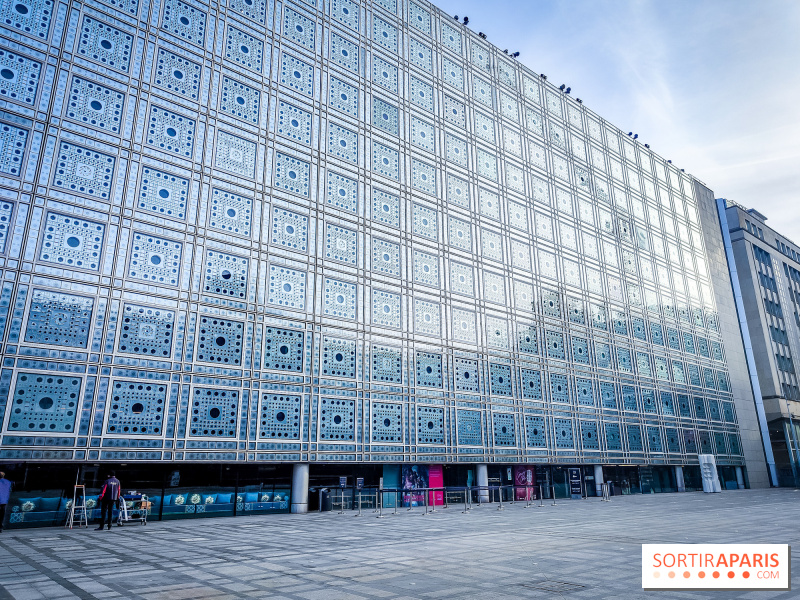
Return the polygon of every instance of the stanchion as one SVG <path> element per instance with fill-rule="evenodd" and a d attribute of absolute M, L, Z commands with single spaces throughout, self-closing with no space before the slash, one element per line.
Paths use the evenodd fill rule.
<path fill-rule="evenodd" d="M 502 493 L 502 486 L 498 486 L 499 506 L 497 510 L 500 511 L 500 510 L 504 510 L 503 504 Z"/>
<path fill-rule="evenodd" d="M 538 507 L 543 507 L 543 489 L 541 485 L 537 487 L 539 487 L 539 497 L 540 503 Z"/>
<path fill-rule="evenodd" d="M 464 509 L 462 512 L 463 514 L 467 514 L 469 510 L 468 505 L 468 488 L 464 488 Z"/>
<path fill-rule="evenodd" d="M 378 502 L 378 510 L 379 514 L 378 514 L 377 518 L 384 518 L 384 515 L 382 514 L 383 494 L 384 494 L 383 490 L 379 490 L 376 495 L 376 499 Z"/>
<path fill-rule="evenodd" d="M 552 500 L 553 500 L 552 505 L 555 506 L 556 506 L 556 502 L 555 489 L 554 484 L 551 488 Z"/>
<path fill-rule="evenodd" d="M 361 515 L 362 504 L 361 499 L 361 491 L 359 491 L 358 496 L 358 513 L 355 515 L 354 516 L 360 517 Z"/>
<path fill-rule="evenodd" d="M 426 494 L 432 494 L 432 508 L 431 512 L 435 514 L 436 499 L 436 495 L 435 489 L 431 491 Z"/>
<path fill-rule="evenodd" d="M 425 512 L 424 510 L 423 516 L 427 516 L 428 514 L 427 490 L 427 489 L 428 488 L 423 488 L 424 492 L 423 493 L 423 501 Z"/>
<path fill-rule="evenodd" d="M 379 492 L 380 491 L 376 490 L 375 495 L 375 504 L 374 508 L 372 512 L 374 513 L 379 512 L 378 503 L 378 498 Z"/>
<path fill-rule="evenodd" d="M 397 510 L 399 502 L 399 498 L 398 496 L 399 492 L 396 489 L 394 492 L 395 497 L 394 508 L 394 515 L 397 515 Z M 400 498 L 402 497 L 401 495 Z"/>
<path fill-rule="evenodd" d="M 338 514 L 344 514 L 344 489 L 341 489 L 340 494 L 340 510 Z"/>

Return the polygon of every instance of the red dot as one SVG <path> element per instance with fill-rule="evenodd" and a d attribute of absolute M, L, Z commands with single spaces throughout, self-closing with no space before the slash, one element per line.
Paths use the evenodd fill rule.
<path fill-rule="evenodd" d="M 730 578 L 731 579 L 735 577 L 735 573 L 733 571 L 729 571 L 727 575 L 729 579 Z"/>
<path fill-rule="evenodd" d="M 718 571 L 714 571 L 712 575 L 713 575 L 714 578 L 719 578 L 720 574 Z"/>
<path fill-rule="evenodd" d="M 704 571 L 699 571 L 698 574 L 699 578 L 704 579 L 706 575 Z"/>
<path fill-rule="evenodd" d="M 746 579 L 750 577 L 750 573 L 746 571 L 742 573 L 742 577 Z"/>
<path fill-rule="evenodd" d="M 683 577 L 688 579 L 690 576 L 690 572 L 688 571 L 684 571 L 683 576 Z"/>

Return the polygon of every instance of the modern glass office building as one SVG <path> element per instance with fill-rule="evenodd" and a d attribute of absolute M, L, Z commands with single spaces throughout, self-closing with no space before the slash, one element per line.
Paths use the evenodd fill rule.
<path fill-rule="evenodd" d="M 735 399 L 729 346 L 742 340 L 725 337 L 709 262 L 695 181 L 534 72 L 423 0 L 228 0 L 222 3 L 193 0 L 0 0 L 0 211 L 2 366 L 0 373 L 3 465 L 15 473 L 93 472 L 105 462 L 157 473 L 158 488 L 189 472 L 209 473 L 206 483 L 220 486 L 231 469 L 254 481 L 270 470 L 288 486 L 290 465 L 311 465 L 311 477 L 384 473 L 387 486 L 400 484 L 401 466 L 431 465 L 431 482 L 480 482 L 532 464 L 536 482 L 557 483 L 562 466 L 604 467 L 630 489 L 679 489 L 699 453 L 714 454 L 726 481 L 740 484 L 762 465 L 747 455 L 754 410 Z"/>

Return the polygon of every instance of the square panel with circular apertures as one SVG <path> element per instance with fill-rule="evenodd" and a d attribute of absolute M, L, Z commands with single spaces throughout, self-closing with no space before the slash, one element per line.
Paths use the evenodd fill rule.
<path fill-rule="evenodd" d="M 251 231 L 252 209 L 252 199 L 227 191 L 213 188 L 210 208 L 209 227 L 215 229 L 249 237 Z"/>
<path fill-rule="evenodd" d="M 74 76 L 72 80 L 72 86 L 68 95 L 67 108 L 66 113 L 69 118 L 93 127 L 115 133 L 119 133 L 124 103 L 125 95 L 90 81 Z"/>
<path fill-rule="evenodd" d="M 670 380 L 669 379 L 669 371 L 667 365 L 667 359 L 658 355 L 653 357 L 655 368 L 655 372 L 656 378 L 666 381 Z"/>
<path fill-rule="evenodd" d="M 377 142 L 373 140 L 372 149 L 372 171 L 382 176 L 395 180 L 399 180 L 399 165 L 400 159 L 398 151 Z"/>
<path fill-rule="evenodd" d="M 176 154 L 185 158 L 191 158 L 195 136 L 195 121 L 191 119 L 152 105 L 148 124 L 146 140 L 148 144 L 161 150 Z"/>
<path fill-rule="evenodd" d="M 704 386 L 707 389 L 713 390 L 716 389 L 714 373 L 713 370 L 704 367 L 702 370 Z"/>
<path fill-rule="evenodd" d="M 487 229 L 483 229 L 481 233 L 482 251 L 483 256 L 486 258 L 501 262 L 503 261 L 502 238 L 500 235 Z"/>
<path fill-rule="evenodd" d="M 334 123 L 329 123 L 328 128 L 328 147 L 327 152 L 332 156 L 356 164 L 358 163 L 358 134 Z"/>
<path fill-rule="evenodd" d="M 410 26 L 426 34 L 431 34 L 431 17 L 429 12 L 412 1 L 413 2 L 409 2 L 408 15 L 408 21 Z"/>
<path fill-rule="evenodd" d="M 582 300 L 577 298 L 568 297 L 567 302 L 568 318 L 570 322 L 582 325 L 586 325 L 586 311 Z"/>
<path fill-rule="evenodd" d="M 402 404 L 394 403 L 379 402 L 373 401 L 371 404 L 371 438 L 372 442 L 385 443 L 402 443 Z"/>
<path fill-rule="evenodd" d="M 553 421 L 553 430 L 555 441 L 555 445 L 557 449 L 571 449 L 575 448 L 575 445 L 572 420 L 568 419 L 556 418 Z"/>
<path fill-rule="evenodd" d="M 331 7 L 331 18 L 343 24 L 347 27 L 355 31 L 359 31 L 360 10 L 359 5 L 348 0 L 332 0 Z"/>
<path fill-rule="evenodd" d="M 482 413 L 474 410 L 459 409 L 457 412 L 457 439 L 459 445 L 479 446 L 483 444 L 482 427 Z"/>
<path fill-rule="evenodd" d="M 186 216 L 189 186 L 189 180 L 148 167 L 142 169 L 139 193 L 137 204 L 138 208 L 158 214 L 183 220 Z"/>
<path fill-rule="evenodd" d="M 447 160 L 465 168 L 468 162 L 468 152 L 467 143 L 460 138 L 448 133 L 445 140 L 445 156 Z"/>
<path fill-rule="evenodd" d="M 434 255 L 418 250 L 414 250 L 413 257 L 414 282 L 437 287 L 439 284 L 439 267 L 438 258 Z"/>
<path fill-rule="evenodd" d="M 271 237 L 271 244 L 285 248 L 305 253 L 308 246 L 308 234 L 309 220 L 307 216 L 292 212 L 274 205 L 272 212 Z"/>
<path fill-rule="evenodd" d="M 330 46 L 329 57 L 331 62 L 351 71 L 357 75 L 360 74 L 359 61 L 360 50 L 358 46 L 335 33 L 331 32 L 330 37 Z"/>
<path fill-rule="evenodd" d="M 94 301 L 90 298 L 40 289 L 33 289 L 32 297 L 24 339 L 28 342 L 57 346 L 87 348 L 88 344 Z"/>
<path fill-rule="evenodd" d="M 465 208 L 470 208 L 470 197 L 469 186 L 466 181 L 451 174 L 447 174 L 447 188 L 446 192 L 447 196 L 447 202 L 451 204 Z"/>
<path fill-rule="evenodd" d="M 584 450 L 600 450 L 600 442 L 597 422 L 593 421 L 580 420 L 579 423 L 581 438 L 581 445 Z"/>
<path fill-rule="evenodd" d="M 372 289 L 372 324 L 377 326 L 388 327 L 398 329 L 401 327 L 401 299 L 400 295 L 385 291 Z"/>
<path fill-rule="evenodd" d="M 658 414 L 658 408 L 656 400 L 655 391 L 651 389 L 646 388 L 641 390 L 641 396 L 642 408 L 643 412 L 651 414 Z"/>
<path fill-rule="evenodd" d="M 269 276 L 268 304 L 280 307 L 298 310 L 305 310 L 307 277 L 306 272 L 287 268 L 277 265 L 270 265 Z"/>
<path fill-rule="evenodd" d="M 268 369 L 299 373 L 303 372 L 304 364 L 304 342 L 305 334 L 303 330 L 299 329 L 292 330 L 279 328 L 271 326 L 264 326 L 264 343 L 263 368 Z"/>
<path fill-rule="evenodd" d="M 518 122 L 519 119 L 518 114 L 518 103 L 513 97 L 501 91 L 500 96 L 500 107 L 502 115 L 506 118 L 514 122 Z"/>
<path fill-rule="evenodd" d="M 220 91 L 220 104 L 219 108 L 221 113 L 231 116 L 251 124 L 258 124 L 260 106 L 261 104 L 260 92 L 253 88 L 227 76 L 223 76 Z"/>
<path fill-rule="evenodd" d="M 324 279 L 322 305 L 324 315 L 337 318 L 342 318 L 352 320 L 356 320 L 356 293 L 357 289 L 356 285 L 326 277 Z"/>
<path fill-rule="evenodd" d="M 125 304 L 119 322 L 119 339 L 117 348 L 119 352 L 155 357 L 165 359 L 171 356 L 172 345 L 175 327 L 175 311 L 130 304 Z"/>
<path fill-rule="evenodd" d="M 398 108 L 391 104 L 374 96 L 372 102 L 372 124 L 382 130 L 395 136 L 399 135 L 399 117 Z"/>
<path fill-rule="evenodd" d="M 54 433 L 58 432 L 70 433 L 74 432 L 80 397 L 82 378 L 63 374 L 46 373 L 48 374 L 20 371 L 18 375 L 10 408 L 7 427 L 7 431 L 18 431 Z"/>
<path fill-rule="evenodd" d="M 400 249 L 399 245 L 391 242 L 375 238 L 372 239 L 372 270 L 378 273 L 395 276 L 399 277 L 401 273 L 400 268 Z"/>
<path fill-rule="evenodd" d="M 373 65 L 372 72 L 372 81 L 377 85 L 391 92 L 398 93 L 398 68 L 377 56 L 373 55 L 372 60 Z"/>
<path fill-rule="evenodd" d="M 638 408 L 636 390 L 633 386 L 627 385 L 622 385 L 621 390 L 622 402 L 624 410 L 629 411 L 636 411 Z"/>
<path fill-rule="evenodd" d="M 496 364 L 490 364 L 491 394 L 499 396 L 513 396 L 513 387 L 511 369 L 510 365 Z"/>
<path fill-rule="evenodd" d="M 206 14 L 194 7 L 179 0 L 165 0 L 164 13 L 162 23 L 162 28 L 167 31 L 190 43 L 200 46 L 202 46 L 205 38 L 206 20 Z"/>
<path fill-rule="evenodd" d="M 0 252 L 5 251 L 5 247 L 8 234 L 8 229 L 11 219 L 14 207 L 13 203 L 5 201 L 0 201 Z"/>
<path fill-rule="evenodd" d="M 730 452 L 731 455 L 738 456 L 742 455 L 740 440 L 738 435 L 734 433 L 728 433 L 727 435 Z"/>
<path fill-rule="evenodd" d="M 432 86 L 418 79 L 412 75 L 410 78 L 411 95 L 410 99 L 413 104 L 430 112 L 433 112 L 434 108 L 434 94 Z"/>
<path fill-rule="evenodd" d="M 518 341 L 518 348 L 521 353 L 536 355 L 539 353 L 538 342 L 538 329 L 533 325 L 519 324 L 517 339 Z"/>
<path fill-rule="evenodd" d="M 472 242 L 471 227 L 469 223 L 461 220 L 451 215 L 448 220 L 449 224 L 449 242 L 451 246 L 462 250 L 471 251 L 472 249 Z"/>
<path fill-rule="evenodd" d="M 397 15 L 397 0 L 375 0 L 375 4 L 382 7 L 393 15 Z"/>
<path fill-rule="evenodd" d="M 331 76 L 329 87 L 329 104 L 334 108 L 343 112 L 348 115 L 355 117 L 359 117 L 359 93 L 357 88 Z"/>
<path fill-rule="evenodd" d="M 497 159 L 495 155 L 478 147 L 476 154 L 477 171 L 479 175 L 491 181 L 498 182 L 498 172 Z"/>
<path fill-rule="evenodd" d="M 525 175 L 522 169 L 510 163 L 505 164 L 506 183 L 507 187 L 523 195 L 525 194 Z M 517 146 L 516 134 L 510 134 L 506 131 L 504 138 L 506 145 L 506 150 L 513 154 L 517 154 L 518 144 Z"/>
<path fill-rule="evenodd" d="M 374 14 L 372 18 L 373 23 L 372 38 L 374 42 L 393 52 L 397 52 L 398 40 L 398 32 L 397 28 Z"/>
<path fill-rule="evenodd" d="M 255 169 L 257 150 L 256 143 L 220 130 L 217 135 L 216 148 L 214 155 L 215 166 L 252 180 L 255 175 Z"/>
<path fill-rule="evenodd" d="M 264 42 L 231 26 L 228 25 L 225 54 L 225 58 L 247 69 L 260 73 L 262 69 L 264 50 Z"/>
<path fill-rule="evenodd" d="M 320 360 L 320 374 L 325 375 L 332 375 L 335 377 L 347 377 L 353 379 L 356 375 L 356 341 L 327 335 L 322 337 L 322 348 Z"/>
<path fill-rule="evenodd" d="M 454 358 L 454 371 L 453 375 L 454 381 L 455 392 L 480 393 L 479 365 L 478 360 L 462 358 Z"/>
<path fill-rule="evenodd" d="M 283 25 L 283 36 L 313 52 L 315 49 L 315 25 L 313 21 L 287 6 L 284 6 Z M 249 0 L 242 0 L 246 2 Z"/>
<path fill-rule="evenodd" d="M 543 416 L 529 415 L 525 415 L 524 421 L 525 425 L 526 443 L 527 447 L 536 448 L 542 448 L 546 447 L 546 436 L 545 419 Z"/>
<path fill-rule="evenodd" d="M 25 0 L 21 2 L 5 2 L 0 5 L 0 23 L 12 29 L 32 36 L 45 41 L 48 36 L 50 23 L 52 19 L 54 3 L 52 0 Z M 135 0 L 131 3 L 136 6 Z"/>
<path fill-rule="evenodd" d="M 517 445 L 516 440 L 516 422 L 514 413 L 493 413 L 492 416 L 493 423 L 494 445 L 502 447 L 513 447 Z"/>
<path fill-rule="evenodd" d="M 628 449 L 631 452 L 642 452 L 644 449 L 641 427 L 637 424 L 628 424 L 626 427 L 626 433 Z"/>
<path fill-rule="evenodd" d="M 441 388 L 443 384 L 442 362 L 442 358 L 441 354 L 417 351 L 415 358 L 416 386 Z"/>
<path fill-rule="evenodd" d="M 200 65 L 183 57 L 172 53 L 160 47 L 157 54 L 155 69 L 155 84 L 181 97 L 193 100 L 198 100 L 202 70 Z"/>
<path fill-rule="evenodd" d="M 436 196 L 437 183 L 436 182 L 436 168 L 433 166 L 418 160 L 412 158 L 411 177 L 412 188 L 413 187 L 432 196 Z"/>
<path fill-rule="evenodd" d="M 168 385 L 160 382 L 128 380 L 116 380 L 111 387 L 106 430 L 108 434 L 129 435 L 143 435 L 160 436 L 163 431 Z"/>
<path fill-rule="evenodd" d="M 724 360 L 722 347 L 720 343 L 721 342 L 713 341 L 711 342 L 712 356 L 713 360 L 722 362 Z"/>
<path fill-rule="evenodd" d="M 105 229 L 105 225 L 98 223 L 50 212 L 46 216 L 40 257 L 41 261 L 56 263 L 62 265 L 95 271 L 99 270 L 101 253 Z"/>
<path fill-rule="evenodd" d="M 454 99 L 446 95 L 444 97 L 444 119 L 448 122 L 459 127 L 464 128 L 466 125 L 466 111 L 464 103 Z"/>
<path fill-rule="evenodd" d="M 572 359 L 576 362 L 582 364 L 590 364 L 589 348 L 588 339 L 575 336 L 571 336 L 570 339 L 572 350 Z"/>
<path fill-rule="evenodd" d="M 430 47 L 423 43 L 413 38 L 411 38 L 409 42 L 409 55 L 411 63 L 426 73 L 432 73 L 433 68 L 432 51 Z"/>
<path fill-rule="evenodd" d="M 728 402 L 722 401 L 722 408 L 723 420 L 727 423 L 735 423 L 736 421 L 734 404 L 732 402 Z"/>
<path fill-rule="evenodd" d="M 475 100 L 488 107 L 493 108 L 493 89 L 491 85 L 478 77 L 473 77 L 472 95 Z M 485 137 L 485 134 L 478 133 L 481 137 Z M 476 121 L 476 124 L 481 124 L 481 121 Z"/>
<path fill-rule="evenodd" d="M 454 341 L 472 344 L 477 342 L 477 335 L 475 321 L 476 316 L 474 312 L 456 308 L 453 308 L 451 312 L 452 320 L 452 335 Z"/>
<path fill-rule="evenodd" d="M 544 137 L 543 119 L 541 114 L 539 111 L 528 108 L 526 110 L 526 124 L 529 131 L 541 137 Z"/>
<path fill-rule="evenodd" d="M 420 235 L 427 238 L 437 240 L 437 213 L 435 209 L 430 208 L 414 203 L 412 211 L 413 215 L 412 230 L 415 235 Z"/>
<path fill-rule="evenodd" d="M 302 401 L 299 395 L 263 393 L 259 415 L 259 439 L 299 439 L 302 414 Z"/>
<path fill-rule="evenodd" d="M 411 143 L 416 146 L 430 152 L 435 152 L 435 139 L 436 135 L 433 125 L 427 122 L 412 116 L 411 119 Z"/>
<path fill-rule="evenodd" d="M 319 441 L 348 441 L 352 442 L 355 438 L 355 400 L 344 398 L 328 398 L 322 397 L 320 401 L 319 416 Z"/>
<path fill-rule="evenodd" d="M 441 335 L 441 311 L 439 303 L 425 301 L 418 298 L 414 300 L 414 329 L 415 333 L 437 337 Z"/>
<path fill-rule="evenodd" d="M 605 443 L 607 451 L 622 451 L 622 442 L 620 425 L 617 423 L 604 423 Z"/>
<path fill-rule="evenodd" d="M 439 407 L 423 405 L 417 404 L 416 410 L 417 414 L 417 444 L 445 444 L 444 429 L 444 409 Z"/>
<path fill-rule="evenodd" d="M 570 390 L 567 376 L 559 373 L 550 373 L 549 377 L 550 381 L 550 394 L 552 402 L 566 403 L 570 403 Z"/>
<path fill-rule="evenodd" d="M 109 200 L 112 188 L 115 165 L 115 158 L 105 154 L 67 142 L 62 141 L 59 147 L 53 181 L 53 186 L 105 200 Z"/>
<path fill-rule="evenodd" d="M 564 341 L 564 334 L 561 332 L 549 330 L 545 332 L 546 352 L 549 358 L 564 359 L 566 355 Z"/>
<path fill-rule="evenodd" d="M 691 418 L 692 414 L 691 409 L 691 404 L 689 396 L 685 394 L 676 394 L 677 399 L 678 411 L 681 417 Z"/>
<path fill-rule="evenodd" d="M 520 280 L 516 280 L 514 283 L 514 297 L 515 307 L 519 310 L 521 310 L 533 312 L 535 304 L 533 299 L 534 297 L 533 286 L 530 284 Z"/>
<path fill-rule="evenodd" d="M 461 34 L 451 26 L 443 22 L 441 31 L 442 37 L 442 44 L 447 48 L 460 55 L 462 49 L 461 38 Z"/>
<path fill-rule="evenodd" d="M 176 286 L 179 281 L 181 263 L 182 247 L 181 243 L 139 232 L 134 232 L 132 236 L 131 254 L 128 272 L 128 276 L 135 279 L 171 286 Z"/>
<path fill-rule="evenodd" d="M 275 167 L 275 172 L 273 185 L 277 188 L 303 197 L 309 197 L 310 175 L 310 164 L 295 158 L 276 152 Z"/>
<path fill-rule="evenodd" d="M 373 344 L 371 356 L 371 380 L 378 382 L 395 384 L 399 385 L 402 384 L 402 357 L 400 349 L 388 346 Z"/>
<path fill-rule="evenodd" d="M 617 362 L 617 367 L 619 371 L 627 373 L 633 373 L 633 365 L 631 353 L 630 349 L 626 348 L 618 347 L 616 348 Z"/>
<path fill-rule="evenodd" d="M 491 72 L 491 64 L 490 53 L 488 49 L 480 44 L 472 42 L 471 47 L 471 51 L 470 55 L 471 59 L 471 64 L 481 69 L 486 72 Z"/>
<path fill-rule="evenodd" d="M 278 105 L 277 133 L 297 142 L 307 145 L 311 145 L 312 137 L 312 117 L 310 113 L 285 102 L 281 100 Z"/>
<path fill-rule="evenodd" d="M 479 112 L 475 112 L 475 133 L 477 136 L 494 145 L 495 143 L 495 131 L 493 119 Z"/>
<path fill-rule="evenodd" d="M 267 10 L 268 0 L 228 0 L 227 4 L 229 8 L 255 22 L 262 25 L 266 24 L 267 14 Z"/>
<path fill-rule="evenodd" d="M 0 172 L 8 175 L 17 176 L 21 175 L 21 169 L 28 136 L 28 130 L 2 123 L 0 126 Z"/>
<path fill-rule="evenodd" d="M 596 407 L 597 404 L 594 392 L 594 387 L 591 379 L 585 378 L 575 378 L 575 388 L 578 405 L 581 406 Z"/>
<path fill-rule="evenodd" d="M 695 431 L 688 429 L 681 429 L 681 436 L 685 450 L 686 454 L 693 454 L 698 452 L 698 446 L 697 437 Z"/>
<path fill-rule="evenodd" d="M 483 272 L 483 285 L 484 301 L 505 305 L 506 304 L 505 281 L 502 275 L 486 271 Z"/>
<path fill-rule="evenodd" d="M 208 250 L 206 254 L 206 262 L 203 281 L 203 288 L 205 292 L 241 299 L 246 298 L 248 270 L 248 259 L 215 251 Z"/>
<path fill-rule="evenodd" d="M 81 27 L 77 53 L 82 57 L 98 62 L 115 70 L 127 73 L 130 68 L 131 55 L 134 44 L 133 36 L 95 19 L 89 16 L 84 16 Z"/>
<path fill-rule="evenodd" d="M 358 183 L 354 180 L 329 170 L 327 174 L 326 191 L 326 203 L 336 208 L 353 213 L 357 212 L 358 200 Z"/>
<path fill-rule="evenodd" d="M 614 383 L 609 381 L 601 381 L 599 385 L 601 405 L 603 408 L 614 409 L 619 409 L 616 387 Z"/>
<path fill-rule="evenodd" d="M 599 368 L 611 368 L 611 349 L 608 343 L 595 342 L 595 357 L 596 363 Z"/>
<path fill-rule="evenodd" d="M 313 97 L 314 81 L 314 67 L 284 52 L 281 56 L 279 83 L 306 96 Z"/>
<path fill-rule="evenodd" d="M 215 437 L 232 438 L 236 436 L 236 425 L 240 396 L 240 391 L 233 389 L 222 389 L 194 388 L 192 397 L 190 411 L 189 436 L 194 437 Z"/>
<path fill-rule="evenodd" d="M 244 334 L 244 323 L 207 316 L 201 316 L 197 330 L 197 361 L 232 366 L 239 366 L 241 362 Z"/>
<path fill-rule="evenodd" d="M 325 258 L 352 265 L 357 265 L 357 233 L 346 228 L 327 222 L 325 232 Z"/>

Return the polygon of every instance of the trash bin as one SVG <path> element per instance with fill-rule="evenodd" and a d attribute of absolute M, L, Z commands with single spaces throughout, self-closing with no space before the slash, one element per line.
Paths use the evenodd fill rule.
<path fill-rule="evenodd" d="M 330 489 L 326 488 L 321 488 L 319 491 L 320 494 L 319 499 L 320 507 L 320 511 L 332 511 L 332 500 L 331 496 Z"/>

